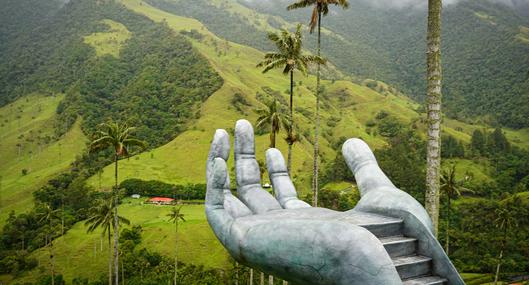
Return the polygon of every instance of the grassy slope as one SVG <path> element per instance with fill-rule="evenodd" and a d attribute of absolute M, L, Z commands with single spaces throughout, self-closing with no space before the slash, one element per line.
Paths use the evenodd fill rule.
<path fill-rule="evenodd" d="M 62 273 L 68 283 L 76 276 L 80 276 L 94 280 L 98 278 L 100 274 L 106 272 L 108 259 L 108 248 L 106 236 L 101 240 L 101 230 L 87 235 L 84 223 L 78 223 L 64 236 L 54 241 L 57 271 Z M 206 220 L 203 205 L 185 205 L 182 210 L 185 216 L 186 222 L 179 224 L 179 244 L 178 248 L 179 258 L 185 262 L 198 263 L 209 267 L 222 268 L 229 266 L 229 259 L 224 249 L 210 230 Z M 170 210 L 171 206 L 159 206 L 143 204 L 143 199 L 139 200 L 127 199 L 119 208 L 120 214 L 131 220 L 134 225 L 141 225 L 143 229 L 143 241 L 140 247 L 144 247 L 161 252 L 172 257 L 175 251 L 174 244 L 175 239 L 174 224 L 170 223 L 166 216 Z M 33 253 L 33 256 L 37 258 L 41 267 L 23 275 L 16 280 L 21 283 L 34 281 L 49 264 L 49 252 L 46 247 Z"/>
<path fill-rule="evenodd" d="M 0 108 L 2 123 L 0 127 L 0 165 L 1 187 L 0 191 L 1 197 L 0 226 L 4 222 L 10 211 L 21 212 L 31 207 L 33 199 L 31 193 L 58 173 L 67 169 L 76 156 L 82 152 L 86 140 L 80 128 L 80 122 L 76 123 L 72 129 L 58 140 L 45 144 L 43 138 L 47 136 L 53 136 L 53 123 L 56 107 L 64 96 L 46 96 L 32 95 Z M 28 171 L 28 175 L 21 175 L 24 168 Z M 20 144 L 20 153 L 16 144 Z"/>
<path fill-rule="evenodd" d="M 121 48 L 125 41 L 131 37 L 131 34 L 128 30 L 123 24 L 107 19 L 100 22 L 108 27 L 108 31 L 95 33 L 84 37 L 84 43 L 85 43 L 94 47 L 97 56 L 111 55 L 115 57 L 119 57 L 119 53 Z"/>
<path fill-rule="evenodd" d="M 173 183 L 204 183 L 205 160 L 213 132 L 217 128 L 233 129 L 236 119 L 245 118 L 254 123 L 256 116 L 253 110 L 261 105 L 255 98 L 256 93 L 266 86 L 281 92 L 287 98 L 283 91 L 288 88 L 288 80 L 279 72 L 271 72 L 264 75 L 254 66 L 264 55 L 255 49 L 218 39 L 196 20 L 172 15 L 135 0 L 128 0 L 123 2 L 127 7 L 156 21 L 166 21 L 169 26 L 177 31 L 196 29 L 206 36 L 202 41 L 193 40 L 194 46 L 209 59 L 211 63 L 225 80 L 225 84 L 203 104 L 200 119 L 185 132 L 166 145 L 123 162 L 121 172 L 121 180 L 132 177 L 138 177 L 144 179 L 158 179 Z M 325 82 L 330 98 L 334 92 L 346 92 L 346 103 L 333 99 L 327 107 L 322 110 L 322 124 L 326 132 L 330 133 L 332 137 L 362 137 L 375 147 L 384 146 L 384 141 L 379 137 L 369 135 L 364 126 L 365 122 L 374 117 L 379 110 L 383 109 L 408 122 L 419 115 L 411 108 L 415 104 L 403 96 L 379 94 L 368 88 L 345 81 L 336 81 L 335 83 Z M 304 138 L 301 143 L 294 145 L 294 174 L 298 185 L 302 185 L 304 190 L 308 189 L 310 182 L 311 156 L 311 144 Z M 314 77 L 304 78 L 297 74 L 296 81 L 303 80 L 302 86 L 296 87 L 295 106 L 314 112 L 315 97 L 307 87 L 315 84 Z M 241 113 L 231 106 L 230 101 L 235 93 L 241 93 L 252 105 Z M 268 135 L 257 137 L 257 159 L 264 159 L 264 152 L 268 145 Z M 322 137 L 322 154 L 325 160 L 334 159 L 335 151 L 329 147 L 329 142 Z M 312 130 L 311 118 L 297 114 L 296 118 L 301 130 Z M 101 179 L 102 185 L 108 187 L 112 182 L 112 171 L 109 166 L 104 172 Z M 331 116 L 343 118 L 335 128 L 326 127 L 326 122 Z M 286 154 L 286 143 L 279 138 L 279 148 Z M 95 186 L 99 185 L 97 176 L 89 180 Z M 344 104 L 358 104 L 352 108 L 343 108 Z M 219 56 L 218 51 L 222 51 L 223 55 Z M 214 41 L 218 48 L 214 49 Z"/>
<path fill-rule="evenodd" d="M 185 132 L 166 145 L 122 162 L 120 180 L 134 177 L 144 179 L 156 179 L 172 183 L 204 183 L 205 161 L 211 137 L 216 128 L 233 129 L 236 119 L 245 118 L 254 123 L 256 116 L 252 110 L 262 105 L 255 100 L 255 93 L 265 86 L 282 92 L 288 88 L 288 80 L 278 72 L 272 72 L 264 75 L 254 66 L 264 56 L 261 52 L 251 48 L 222 40 L 211 33 L 197 20 L 173 15 L 157 9 L 137 0 L 124 0 L 123 2 L 128 8 L 159 22 L 164 21 L 176 31 L 195 29 L 206 37 L 201 41 L 192 40 L 196 48 L 207 57 L 225 81 L 224 86 L 209 98 L 202 107 L 200 118 Z M 364 86 L 357 85 L 347 81 L 337 81 L 333 83 L 325 81 L 330 104 L 322 110 L 322 124 L 324 131 L 329 133 L 328 137 L 362 137 L 373 147 L 382 147 L 386 142 L 379 136 L 369 134 L 365 126 L 366 122 L 374 118 L 380 110 L 385 110 L 406 123 L 418 120 L 420 115 L 415 111 L 419 105 L 401 95 L 394 95 L 388 92 L 378 93 Z M 307 140 L 303 140 L 294 146 L 294 177 L 303 192 L 310 188 L 311 158 L 311 145 Z M 303 85 L 296 88 L 295 106 L 314 112 L 315 99 L 312 92 L 305 87 L 314 85 L 314 77 L 304 78 L 296 74 L 296 81 L 303 80 Z M 445 120 L 445 132 L 468 144 L 471 133 L 476 129 L 491 129 L 480 125 L 471 125 L 449 119 Z M 529 129 L 519 131 L 506 130 L 506 134 L 515 144 L 529 148 Z M 244 113 L 239 112 L 229 103 L 235 93 L 241 93 L 252 105 Z M 268 145 L 267 134 L 257 138 L 257 158 L 264 160 L 264 152 Z M 322 138 L 322 155 L 324 160 L 333 160 L 336 151 L 331 149 L 327 140 Z M 311 119 L 298 114 L 296 118 L 301 130 L 312 130 Z M 112 167 L 107 167 L 101 177 L 101 184 L 105 187 L 112 185 Z M 335 128 L 328 127 L 325 122 L 333 116 L 342 118 Z M 236 5 L 227 7 L 242 14 L 249 13 Z M 279 138 L 279 147 L 286 155 L 286 144 Z M 93 177 L 89 182 L 95 186 L 99 186 L 99 177 Z M 336 94 L 346 94 L 346 96 L 336 96 Z M 218 56 L 220 50 L 223 55 Z"/>

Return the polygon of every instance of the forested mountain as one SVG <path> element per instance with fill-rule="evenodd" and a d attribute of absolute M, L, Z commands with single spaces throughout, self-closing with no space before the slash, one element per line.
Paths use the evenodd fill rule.
<path fill-rule="evenodd" d="M 0 11 L 0 49 L 2 55 L 4 51 L 11 43 L 13 39 L 20 36 L 22 34 L 27 33 L 34 29 L 40 25 L 45 23 L 47 19 L 53 15 L 61 7 L 62 2 L 58 0 L 42 1 L 35 0 L 31 1 L 3 0 L 0 3 L 2 7 Z"/>
<path fill-rule="evenodd" d="M 525 15 L 529 12 L 525 1 L 515 1 L 516 7 L 489 1 L 469 0 L 447 5 L 444 11 L 443 50 L 445 110 L 451 117 L 472 121 L 477 117 L 489 123 L 499 123 L 505 126 L 520 128 L 529 126 L 529 84 L 527 78 L 529 67 L 529 20 Z M 324 55 L 342 70 L 364 78 L 372 78 L 391 83 L 416 100 L 423 101 L 425 92 L 425 57 L 426 20 L 425 5 L 400 7 L 375 1 L 353 0 L 346 11 L 332 10 L 332 17 L 323 18 L 324 27 L 332 33 L 323 39 Z M 260 18 L 234 9 L 229 1 L 186 1 L 148 0 L 152 4 L 176 14 L 200 19 L 209 28 L 227 39 L 265 50 L 270 48 L 263 35 L 256 31 L 283 26 L 293 22 L 309 22 L 310 9 L 286 12 L 287 0 L 250 1 L 240 0 L 240 3 L 265 15 Z M 315 38 L 306 42 L 311 49 L 315 50 Z"/>
<path fill-rule="evenodd" d="M 221 86 L 222 81 L 205 60 L 195 51 L 184 37 L 175 33 L 163 24 L 157 24 L 126 9 L 115 1 L 72 1 L 66 4 L 58 11 L 53 11 L 60 6 L 43 6 L 43 12 L 24 16 L 24 11 L 33 11 L 30 1 L 17 1 L 6 5 L 19 13 L 15 21 L 5 20 L 12 23 L 2 35 L 9 39 L 0 57 L 0 105 L 4 105 L 19 97 L 32 92 L 47 93 L 66 93 L 66 98 L 58 108 L 57 133 L 62 134 L 68 130 L 79 116 L 83 116 L 83 127 L 87 133 L 93 132 L 96 125 L 107 119 L 126 120 L 132 125 L 142 125 L 138 131 L 140 138 L 147 140 L 153 147 L 169 141 L 183 129 L 188 119 L 193 117 L 198 103 L 204 100 Z M 30 18 L 28 23 L 18 30 L 18 16 Z"/>

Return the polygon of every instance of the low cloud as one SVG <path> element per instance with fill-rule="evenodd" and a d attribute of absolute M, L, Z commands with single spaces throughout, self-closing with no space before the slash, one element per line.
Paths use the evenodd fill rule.
<path fill-rule="evenodd" d="M 387 8 L 409 8 L 413 7 L 422 8 L 427 6 L 428 0 L 348 0 L 353 3 L 356 1 L 362 2 L 366 4 L 370 4 L 376 7 Z M 514 7 L 520 6 L 525 4 L 529 4 L 529 0 L 487 0 L 496 3 L 501 3 L 509 6 Z M 261 5 L 266 5 L 267 2 L 271 4 L 279 2 L 290 3 L 294 2 L 296 0 L 242 0 L 248 2 L 258 3 Z M 446 6 L 456 4 L 463 1 L 468 1 L 466 0 L 443 0 L 443 5 Z"/>
<path fill-rule="evenodd" d="M 416 7 L 426 7 L 428 0 L 356 0 L 361 1 L 365 3 L 371 4 L 377 7 L 405 8 Z M 489 0 L 489 1 L 506 5 L 513 7 L 521 3 L 529 3 L 529 0 Z M 443 5 L 445 6 L 452 5 L 465 0 L 443 0 Z"/>

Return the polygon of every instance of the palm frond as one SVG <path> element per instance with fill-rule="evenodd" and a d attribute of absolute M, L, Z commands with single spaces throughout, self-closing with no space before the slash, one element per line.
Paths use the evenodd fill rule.
<path fill-rule="evenodd" d="M 292 10 L 296 9 L 305 8 L 313 5 L 318 1 L 314 0 L 301 0 L 297 2 L 288 6 L 287 5 L 287 10 Z"/>

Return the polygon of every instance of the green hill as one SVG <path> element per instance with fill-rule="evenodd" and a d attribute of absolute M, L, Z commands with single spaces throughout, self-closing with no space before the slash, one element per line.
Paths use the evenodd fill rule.
<path fill-rule="evenodd" d="M 529 126 L 529 84 L 527 80 L 529 46 L 526 40 L 525 27 L 529 27 L 529 22 L 526 16 L 527 4 L 522 1 L 467 0 L 449 4 L 443 10 L 443 87 L 444 111 L 452 117 L 472 121 L 477 117 L 490 123 L 498 122 L 504 126 L 522 128 Z M 351 0 L 349 10 L 332 9 L 332 15 L 324 18 L 323 25 L 332 34 L 323 41 L 324 54 L 342 70 L 364 78 L 373 78 L 390 83 L 418 101 L 422 101 L 426 93 L 424 82 L 426 52 L 426 5 L 421 5 L 422 1 L 408 1 L 399 8 L 399 1 L 389 2 L 383 5 L 378 1 Z M 262 14 L 279 19 L 270 22 L 281 24 L 281 21 L 308 23 L 310 15 L 309 10 L 287 11 L 288 1 L 278 0 L 267 1 L 240 1 L 240 3 Z M 175 1 L 157 0 L 149 1 L 161 5 L 167 6 Z M 309 44 L 314 51 L 314 44 Z"/>
<path fill-rule="evenodd" d="M 90 234 L 86 234 L 86 228 L 83 223 L 78 223 L 64 236 L 57 239 L 54 243 L 56 258 L 56 267 L 69 283 L 75 277 L 83 277 L 93 281 L 98 279 L 99 275 L 106 272 L 108 259 L 108 245 L 105 237 L 101 238 L 101 231 L 96 231 Z M 205 217 L 204 205 L 185 205 L 182 209 L 186 222 L 179 224 L 179 258 L 187 263 L 201 264 L 208 267 L 221 268 L 227 268 L 231 266 L 227 253 L 211 231 Z M 172 207 L 143 204 L 143 199 L 136 200 L 127 198 L 119 208 L 120 214 L 132 221 L 133 225 L 141 225 L 143 230 L 143 242 L 141 246 L 164 254 L 171 257 L 174 253 L 174 242 L 175 238 L 174 225 L 168 221 L 167 215 Z M 41 267 L 21 276 L 16 281 L 20 283 L 29 282 L 35 282 L 41 274 L 41 269 L 49 266 L 49 253 L 47 247 L 34 252 L 33 256 L 38 260 Z"/>
<path fill-rule="evenodd" d="M 201 117 L 184 132 L 168 144 L 154 150 L 133 157 L 122 162 L 120 180 L 130 178 L 155 179 L 174 184 L 195 183 L 204 183 L 205 159 L 213 132 L 216 128 L 233 129 L 236 119 L 245 118 L 253 122 L 256 118 L 255 109 L 262 105 L 256 94 L 266 94 L 266 89 L 271 89 L 286 100 L 287 79 L 278 72 L 274 72 L 262 75 L 255 65 L 262 58 L 263 53 L 253 48 L 222 40 L 215 36 L 197 20 L 174 15 L 157 9 L 144 2 L 133 0 L 122 1 L 127 7 L 156 21 L 164 21 L 176 31 L 196 31 L 202 35 L 200 40 L 191 38 L 194 47 L 207 57 L 216 70 L 224 80 L 224 85 L 203 104 L 200 111 Z M 334 159 L 337 150 L 330 146 L 342 137 L 362 137 L 374 148 L 385 146 L 385 140 L 382 136 L 369 133 L 368 122 L 374 119 L 378 112 L 385 111 L 407 124 L 420 119 L 420 114 L 416 111 L 420 106 L 401 94 L 394 94 L 387 90 L 395 90 L 382 83 L 378 83 L 378 92 L 370 88 L 347 81 L 324 81 L 325 91 L 325 101 L 322 114 L 323 136 L 322 152 L 324 161 Z M 305 113 L 298 113 L 295 119 L 303 136 L 301 143 L 295 145 L 293 167 L 297 184 L 303 191 L 307 191 L 310 185 L 311 153 L 310 135 L 312 130 L 311 116 L 314 112 L 314 98 L 311 89 L 315 81 L 313 75 L 306 78 L 296 75 L 297 81 L 302 81 L 301 86 L 296 87 L 295 108 L 303 109 Z M 492 129 L 481 125 L 471 125 L 453 120 L 446 120 L 444 131 L 465 143 L 469 143 L 472 132 L 477 129 Z M 110 187 L 113 183 L 113 169 L 109 165 L 100 176 L 94 176 L 88 181 L 95 186 Z M 523 147 L 528 147 L 529 129 L 517 131 L 507 130 L 507 135 L 516 144 Z M 263 160 L 268 143 L 267 134 L 256 137 L 257 158 Z M 236 95 L 240 95 L 245 102 L 242 107 L 233 102 Z M 280 139 L 279 147 L 286 155 L 286 143 Z"/>
<path fill-rule="evenodd" d="M 37 189 L 60 172 L 67 171 L 77 155 L 81 154 L 84 150 L 86 139 L 80 128 L 80 122 L 76 122 L 70 131 L 56 139 L 55 135 L 54 123 L 57 117 L 55 112 L 59 103 L 65 95 L 48 96 L 33 95 L 20 99 L 13 103 L 0 108 L 0 117 L 2 121 L 0 125 L 0 175 L 1 179 L 0 200 L 1 205 L 0 224 L 3 224 L 10 211 L 20 212 L 31 208 L 33 199 L 32 192 Z"/>

